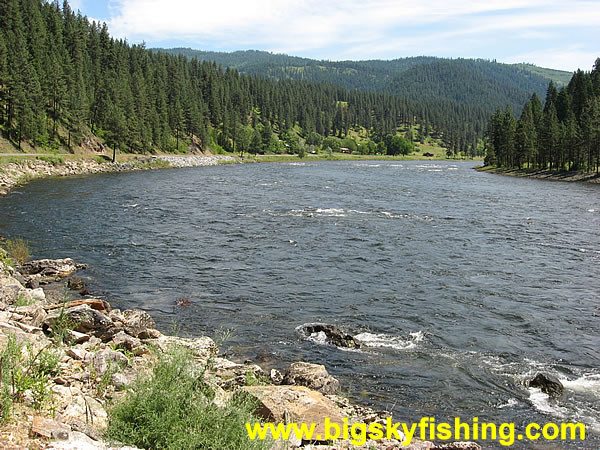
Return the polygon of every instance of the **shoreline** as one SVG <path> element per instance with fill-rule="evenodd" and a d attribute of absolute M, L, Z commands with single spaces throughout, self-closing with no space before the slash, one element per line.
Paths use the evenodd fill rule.
<path fill-rule="evenodd" d="M 571 182 L 579 182 L 595 184 L 600 184 L 600 174 L 595 172 L 565 171 L 536 170 L 530 169 L 514 169 L 491 166 L 482 166 L 473 168 L 479 172 L 500 175 L 518 177 L 552 181 Z"/>
<path fill-rule="evenodd" d="M 38 154 L 6 154 L 0 153 L 0 196 L 5 195 L 13 189 L 35 179 L 55 176 L 60 177 L 104 173 L 112 173 L 162 169 L 171 168 L 185 168 L 226 164 L 238 164 L 292 162 L 363 161 L 475 161 L 477 160 L 458 160 L 425 158 L 418 155 L 406 157 L 395 157 L 384 155 L 373 156 L 369 155 L 308 155 L 304 158 L 300 158 L 296 155 L 258 155 L 242 157 L 227 155 L 172 155 L 168 154 L 145 156 L 132 156 L 122 161 L 112 162 L 101 155 L 92 155 L 76 159 L 69 159 L 71 155 L 57 154 L 42 155 Z M 8 162 L 2 164 L 2 157 L 9 158 Z"/>
<path fill-rule="evenodd" d="M 100 156 L 81 159 L 66 159 L 61 155 L 35 156 L 30 158 L 23 154 L 24 159 L 16 159 L 0 166 L 0 195 L 5 195 L 12 189 L 35 179 L 55 176 L 60 177 L 104 173 L 110 173 L 177 168 L 207 166 L 239 162 L 235 157 L 222 155 L 210 156 L 193 155 L 179 156 L 165 155 L 136 157 L 123 161 L 112 162 L 103 160 Z"/>
<path fill-rule="evenodd" d="M 31 448 L 49 444 L 53 449 L 83 448 L 111 449 L 115 448 L 130 449 L 105 440 L 104 434 L 111 419 L 110 409 L 125 400 L 140 374 L 149 374 L 160 355 L 168 355 L 173 346 L 186 348 L 193 356 L 193 362 L 205 375 L 205 381 L 214 392 L 213 404 L 222 408 L 236 395 L 249 395 L 258 401 L 257 418 L 262 422 L 314 422 L 319 429 L 330 417 L 340 424 L 347 418 L 350 424 L 380 423 L 384 431 L 392 422 L 391 414 L 355 404 L 340 395 L 340 382 L 328 374 L 325 366 L 298 361 L 282 373 L 274 369 L 268 372 L 252 361 L 241 364 L 219 356 L 219 349 L 212 338 L 205 336 L 187 338 L 166 335 L 156 329 L 155 322 L 149 314 L 141 310 L 114 310 L 108 302 L 90 294 L 83 279 L 74 275 L 87 267 L 68 259 L 30 261 L 21 265 L 11 265 L 4 250 L 0 248 L 0 349 L 3 353 L 12 340 L 22 346 L 20 352 L 28 352 L 36 358 L 44 352 L 56 352 L 60 358 L 56 372 L 45 379 L 44 397 L 40 400 L 38 390 L 26 391 L 16 400 L 13 415 L 8 421 L 0 422 L 0 446 Z M 432 442 L 413 439 L 408 446 L 401 446 L 402 432 L 397 438 L 370 440 L 361 446 L 354 445 L 351 438 L 320 442 L 318 448 L 324 450 L 357 448 L 374 449 L 405 448 L 411 450 L 429 450 L 454 448 L 480 450 L 481 446 L 472 442 L 446 442 L 438 446 Z M 313 442 L 290 439 L 286 441 L 274 441 L 272 450 L 294 447 L 312 448 Z M 55 340 L 61 317 L 67 317 L 72 325 L 61 332 L 70 339 Z"/>

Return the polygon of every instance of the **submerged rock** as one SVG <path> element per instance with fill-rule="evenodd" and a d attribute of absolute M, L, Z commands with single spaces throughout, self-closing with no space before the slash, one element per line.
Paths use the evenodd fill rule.
<path fill-rule="evenodd" d="M 353 336 L 345 333 L 335 325 L 320 323 L 309 323 L 296 328 L 305 338 L 311 338 L 328 343 L 337 347 L 348 348 L 360 348 L 361 344 L 355 340 Z"/>
<path fill-rule="evenodd" d="M 556 397 L 561 396 L 564 390 L 564 387 L 560 381 L 555 377 L 551 375 L 540 373 L 538 373 L 535 378 L 530 381 L 529 384 L 530 387 L 539 388 L 543 392 L 552 397 Z"/>

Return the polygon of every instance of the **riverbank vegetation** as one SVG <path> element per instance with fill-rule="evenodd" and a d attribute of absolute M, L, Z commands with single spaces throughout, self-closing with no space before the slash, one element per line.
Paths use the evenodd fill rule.
<path fill-rule="evenodd" d="M 576 71 L 567 86 L 559 90 L 550 81 L 544 104 L 535 93 L 525 105 L 519 118 L 514 117 L 509 107 L 504 111 L 499 110 L 491 117 L 489 122 L 486 143 L 487 150 L 485 164 L 510 169 L 524 169 L 531 171 L 569 172 L 573 171 L 599 172 L 600 168 L 600 58 L 597 58 L 592 72 Z"/>

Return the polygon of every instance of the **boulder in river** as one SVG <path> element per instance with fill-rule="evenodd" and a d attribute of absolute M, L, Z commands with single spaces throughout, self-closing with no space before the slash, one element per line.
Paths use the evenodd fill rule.
<path fill-rule="evenodd" d="M 552 397 L 556 397 L 561 396 L 564 390 L 564 387 L 560 381 L 555 377 L 551 375 L 539 373 L 529 382 L 529 387 L 539 388 L 543 392 Z"/>
<path fill-rule="evenodd" d="M 335 325 L 320 323 L 307 323 L 297 328 L 298 332 L 307 338 L 311 338 L 328 343 L 337 347 L 348 348 L 360 348 L 361 346 L 359 342 L 355 340 L 353 336 L 345 333 Z"/>

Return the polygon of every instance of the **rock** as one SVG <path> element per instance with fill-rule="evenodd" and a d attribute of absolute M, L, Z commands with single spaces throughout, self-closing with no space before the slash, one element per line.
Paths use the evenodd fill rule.
<path fill-rule="evenodd" d="M 80 421 L 76 419 L 71 419 L 68 423 L 72 431 L 78 432 L 84 434 L 93 440 L 98 441 L 102 440 L 102 434 L 95 429 L 84 422 Z"/>
<path fill-rule="evenodd" d="M 431 450 L 482 450 L 481 446 L 473 442 L 453 442 L 451 443 L 437 445 L 431 448 Z"/>
<path fill-rule="evenodd" d="M 309 323 L 296 328 L 304 337 L 308 338 L 310 337 L 319 339 L 337 347 L 348 348 L 359 348 L 362 346 L 352 336 L 343 332 L 336 326 L 331 324 L 317 323 Z"/>
<path fill-rule="evenodd" d="M 66 258 L 64 259 L 58 259 L 54 260 L 46 259 L 30 261 L 25 263 L 18 268 L 20 272 L 25 275 L 31 275 L 40 274 L 44 276 L 67 276 L 79 270 L 86 268 L 88 266 L 81 264 L 77 264 L 70 258 Z"/>
<path fill-rule="evenodd" d="M 325 366 L 321 365 L 304 362 L 298 362 L 292 364 L 286 373 L 282 383 L 284 384 L 304 386 L 320 392 L 324 394 L 336 394 L 339 390 L 340 385 L 338 380 L 328 374 Z"/>
<path fill-rule="evenodd" d="M 154 321 L 150 315 L 144 311 L 140 310 L 126 310 L 121 313 L 123 322 L 125 327 L 125 331 L 132 336 L 137 337 L 141 333 L 147 329 L 153 329 L 157 326 Z"/>
<path fill-rule="evenodd" d="M 137 373 L 131 370 L 129 370 L 122 373 L 117 373 L 113 374 L 112 379 L 112 383 L 116 390 L 119 391 L 126 389 L 132 386 L 135 382 L 137 378 Z"/>
<path fill-rule="evenodd" d="M 67 349 L 66 354 L 73 359 L 79 361 L 84 361 L 89 358 L 90 353 L 81 348 L 72 347 L 72 348 Z"/>
<path fill-rule="evenodd" d="M 150 328 L 143 331 L 138 334 L 138 338 L 142 340 L 154 339 L 158 339 L 162 336 L 163 336 L 161 332 L 155 329 Z"/>
<path fill-rule="evenodd" d="M 548 395 L 552 397 L 556 397 L 561 396 L 564 390 L 564 387 L 560 381 L 555 377 L 551 375 L 546 374 L 538 373 L 535 378 L 530 381 L 529 384 L 530 387 L 538 388 Z"/>
<path fill-rule="evenodd" d="M 97 429 L 105 429 L 108 423 L 108 416 L 102 404 L 97 400 L 89 396 L 78 395 L 73 397 L 72 401 L 62 414 L 63 418 L 68 422 L 73 419 L 78 420 L 96 428 Z"/>
<path fill-rule="evenodd" d="M 278 423 L 306 423 L 309 427 L 312 422 L 316 424 L 315 433 L 325 435 L 325 418 L 329 418 L 330 423 L 336 423 L 341 428 L 343 424 L 343 418 L 335 404 L 320 393 L 303 386 L 250 386 L 241 388 L 241 391 L 251 396 L 259 402 L 259 406 L 255 413 L 266 421 Z"/>
<path fill-rule="evenodd" d="M 102 376 L 111 368 L 118 368 L 127 366 L 129 361 L 126 356 L 119 352 L 107 348 L 96 352 L 92 359 L 92 364 L 98 376 Z"/>
<path fill-rule="evenodd" d="M 279 370 L 275 369 L 271 369 L 270 374 L 270 378 L 271 382 L 275 385 L 281 385 L 283 381 L 283 375 Z"/>
<path fill-rule="evenodd" d="M 50 311 L 44 322 L 44 328 L 54 328 L 59 318 L 69 320 L 72 329 L 81 333 L 91 334 L 95 335 L 103 340 L 108 341 L 116 333 L 110 333 L 114 327 L 113 323 L 108 316 L 101 312 L 93 309 L 86 305 L 81 305 L 65 309 L 57 309 Z"/>
<path fill-rule="evenodd" d="M 108 314 L 110 310 L 110 305 L 106 301 L 99 299 L 82 299 L 64 303 L 56 304 L 44 307 L 48 311 L 49 311 L 61 308 L 71 308 L 77 306 L 86 305 L 95 310 Z"/>
<path fill-rule="evenodd" d="M 71 290 L 79 291 L 83 289 L 87 286 L 85 281 L 81 278 L 76 276 L 71 276 L 67 281 L 67 287 Z"/>
<path fill-rule="evenodd" d="M 31 276 L 27 277 L 26 282 L 26 287 L 32 289 L 40 288 L 39 287 L 40 283 L 40 278 L 41 277 L 33 275 L 35 276 Z"/>
<path fill-rule="evenodd" d="M 144 341 L 150 345 L 155 345 L 159 347 L 162 352 L 167 352 L 171 346 L 176 345 L 182 346 L 190 349 L 195 358 L 205 362 L 211 357 L 217 354 L 218 352 L 217 346 L 211 338 L 205 336 L 191 339 L 171 336 L 166 336 L 162 335 L 157 339 L 151 339 Z"/>
<path fill-rule="evenodd" d="M 256 383 L 266 376 L 262 368 L 257 365 L 251 364 L 240 364 L 221 358 L 217 358 L 214 363 L 214 369 L 217 376 L 221 380 L 221 384 L 224 389 L 231 389 L 240 386 L 244 386 L 253 382 Z"/>
<path fill-rule="evenodd" d="M 131 336 L 122 331 L 113 336 L 111 343 L 117 348 L 133 352 L 135 349 L 139 349 L 142 345 L 140 340 Z"/>
<path fill-rule="evenodd" d="M 37 415 L 33 417 L 31 432 L 32 437 L 40 436 L 49 439 L 53 439 L 64 440 L 68 439 L 70 428 L 65 425 Z"/>
<path fill-rule="evenodd" d="M 68 330 L 67 332 L 67 336 L 70 341 L 71 342 L 77 344 L 85 343 L 85 342 L 89 341 L 91 337 L 89 335 L 72 330 Z"/>
<path fill-rule="evenodd" d="M 25 324 L 21 322 L 15 322 L 15 325 L 22 329 L 24 331 L 30 334 L 42 334 L 43 332 L 42 328 L 32 326 Z"/>
<path fill-rule="evenodd" d="M 15 303 L 18 299 L 20 292 L 26 290 L 21 283 L 13 277 L 9 275 L 0 266 L 0 301 L 1 301 L 10 305 Z"/>
<path fill-rule="evenodd" d="M 39 288 L 33 289 L 27 289 L 27 293 L 29 297 L 31 300 L 36 302 L 45 301 L 46 297 L 43 289 L 38 287 Z"/>

